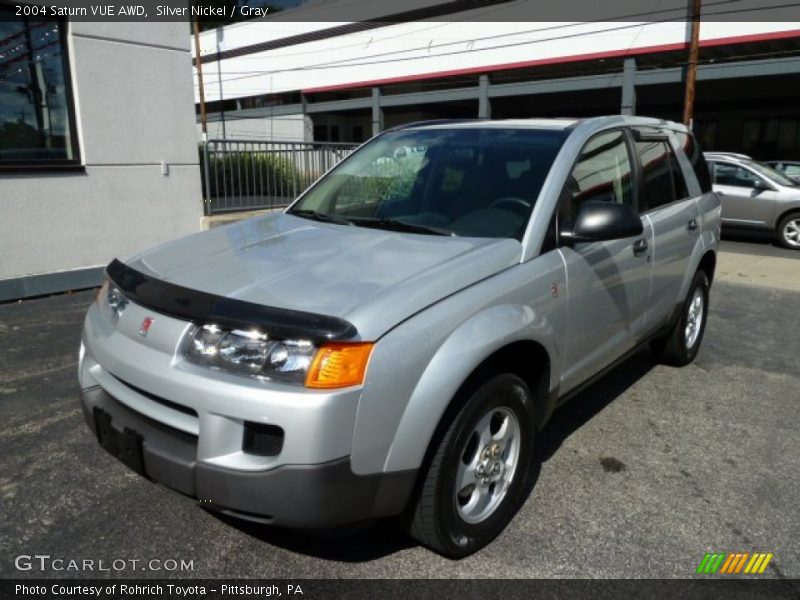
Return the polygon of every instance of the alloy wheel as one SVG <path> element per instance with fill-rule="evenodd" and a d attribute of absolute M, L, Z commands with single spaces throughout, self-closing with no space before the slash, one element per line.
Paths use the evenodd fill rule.
<path fill-rule="evenodd" d="M 693 294 L 692 299 L 688 307 L 685 331 L 684 336 L 686 348 L 690 349 L 694 347 L 699 337 L 702 328 L 702 324 L 704 316 L 704 295 L 702 289 L 696 288 Z"/>
<path fill-rule="evenodd" d="M 783 228 L 782 235 L 787 244 L 793 247 L 800 247 L 800 217 L 786 222 Z"/>
<path fill-rule="evenodd" d="M 480 418 L 468 437 L 460 454 L 456 479 L 454 498 L 458 514 L 466 522 L 472 524 L 481 523 L 491 516 L 504 499 L 516 473 L 520 453 L 521 431 L 519 420 L 514 411 L 507 407 L 495 407 Z"/>

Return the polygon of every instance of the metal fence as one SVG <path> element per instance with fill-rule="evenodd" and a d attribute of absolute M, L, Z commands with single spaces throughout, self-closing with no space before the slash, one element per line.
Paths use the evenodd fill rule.
<path fill-rule="evenodd" d="M 320 176 L 352 152 L 359 144 L 282 142 L 250 140 L 210 140 L 200 147 L 200 157 L 203 170 L 203 192 L 205 211 L 207 215 L 233 211 L 263 209 L 286 206 Z"/>

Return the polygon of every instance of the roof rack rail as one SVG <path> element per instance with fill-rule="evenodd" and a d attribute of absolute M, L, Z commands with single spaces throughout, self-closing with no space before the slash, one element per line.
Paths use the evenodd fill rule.
<path fill-rule="evenodd" d="M 745 154 L 723 151 L 707 151 L 703 153 L 706 156 L 714 156 L 730 158 L 742 160 L 753 160 L 751 156 Z"/>
<path fill-rule="evenodd" d="M 416 121 L 397 125 L 384 131 L 395 131 L 417 126 L 428 125 L 447 124 L 451 124 L 482 121 L 487 119 L 469 118 L 463 118 L 459 119 L 436 119 Z"/>

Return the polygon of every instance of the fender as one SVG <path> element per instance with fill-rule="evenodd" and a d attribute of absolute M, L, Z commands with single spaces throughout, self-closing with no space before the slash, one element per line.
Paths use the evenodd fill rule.
<path fill-rule="evenodd" d="M 492 354 L 510 344 L 522 341 L 536 342 L 547 352 L 550 363 L 550 391 L 557 390 L 561 368 L 561 345 L 566 324 L 566 294 L 553 296 L 551 285 L 565 287 L 564 265 L 556 251 L 516 266 L 438 303 L 399 325 L 379 340 L 374 349 L 358 409 L 351 456 L 352 469 L 358 474 L 415 469 L 420 466 L 439 421 L 460 387 L 477 367 Z M 547 403 L 537 408 L 545 415 L 554 394 L 550 393 Z M 498 299 L 497 289 L 509 290 Z"/>
<path fill-rule="evenodd" d="M 422 462 L 429 443 L 443 415 L 461 386 L 474 371 L 490 356 L 507 345 L 521 341 L 534 341 L 544 348 L 550 359 L 550 391 L 556 389 L 560 372 L 559 353 L 553 342 L 553 328 L 546 315 L 527 306 L 506 304 L 488 308 L 466 321 L 448 337 L 432 358 L 413 391 L 391 444 L 383 471 L 393 471 L 418 468 Z M 542 419 L 551 409 L 548 395 L 548 403 L 536 407 Z"/>

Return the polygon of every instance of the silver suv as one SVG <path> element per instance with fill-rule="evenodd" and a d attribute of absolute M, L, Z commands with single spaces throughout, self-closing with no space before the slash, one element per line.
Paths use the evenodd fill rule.
<path fill-rule="evenodd" d="M 743 155 L 727 153 L 709 153 L 705 155 L 712 173 L 714 190 L 720 198 L 722 207 L 722 223 L 726 228 L 773 232 L 782 246 L 795 250 L 800 250 L 800 185 L 796 181 L 771 167 Z"/>
<path fill-rule="evenodd" d="M 702 154 L 685 127 L 660 120 L 616 116 L 583 120 L 455 121 L 411 124 L 380 134 L 316 182 L 287 211 L 196 234 L 107 267 L 108 280 L 87 313 L 80 355 L 80 378 L 84 416 L 102 446 L 140 474 L 198 499 L 204 507 L 258 522 L 300 528 L 325 528 L 377 517 L 403 515 L 411 535 L 434 550 L 454 558 L 476 551 L 500 533 L 523 503 L 533 479 L 536 437 L 554 410 L 572 394 L 646 343 L 666 364 L 685 365 L 694 359 L 702 341 L 720 231 L 720 208 Z"/>

